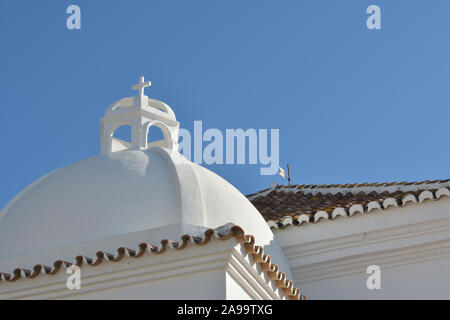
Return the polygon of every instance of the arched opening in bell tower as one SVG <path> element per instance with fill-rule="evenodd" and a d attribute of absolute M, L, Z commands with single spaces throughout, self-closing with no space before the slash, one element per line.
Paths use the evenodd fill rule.
<path fill-rule="evenodd" d="M 147 147 L 155 146 L 168 147 L 170 146 L 171 140 L 171 136 L 170 131 L 164 123 L 157 121 L 152 121 L 152 122 L 148 124 L 147 133 Z"/>
<path fill-rule="evenodd" d="M 127 123 L 123 123 L 125 124 L 120 124 L 116 127 L 112 133 L 111 138 L 111 151 L 114 152 L 128 149 L 131 147 L 132 143 L 132 126 Z"/>

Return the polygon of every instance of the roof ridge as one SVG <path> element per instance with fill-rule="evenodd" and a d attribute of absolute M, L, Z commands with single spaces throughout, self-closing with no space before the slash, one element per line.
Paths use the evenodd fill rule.
<path fill-rule="evenodd" d="M 260 196 L 265 196 L 273 191 L 280 192 L 290 192 L 295 193 L 299 192 L 316 194 L 318 193 L 325 194 L 332 193 L 330 194 L 345 193 L 357 193 L 362 192 L 367 193 L 374 192 L 381 193 L 386 191 L 392 193 L 398 191 L 408 192 L 425 190 L 438 189 L 443 187 L 450 186 L 450 179 L 442 179 L 440 180 L 428 180 L 412 182 L 395 182 L 373 183 L 337 184 L 315 185 L 311 184 L 295 185 L 288 186 L 284 185 L 277 185 L 270 188 L 267 188 L 255 193 L 247 195 L 247 199 L 252 200 Z"/>

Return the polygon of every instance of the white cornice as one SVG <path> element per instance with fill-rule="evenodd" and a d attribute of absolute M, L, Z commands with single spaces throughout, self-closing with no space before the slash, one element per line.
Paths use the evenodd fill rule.
<path fill-rule="evenodd" d="M 410 265 L 414 263 L 442 259 L 450 257 L 450 240 L 445 240 L 423 245 L 419 245 L 393 250 L 388 250 L 376 252 L 368 254 L 362 254 L 329 261 L 305 265 L 292 268 L 292 272 L 297 286 L 301 286 L 301 284 L 325 279 L 346 276 L 354 274 L 365 274 L 368 266 L 374 264 L 378 265 L 384 270 L 391 268 L 396 268 Z"/>
<path fill-rule="evenodd" d="M 321 255 L 322 257 L 328 254 L 332 257 L 337 257 L 345 255 L 347 253 L 369 252 L 382 250 L 394 247 L 398 248 L 441 240 L 450 239 L 450 217 L 445 219 L 441 219 L 423 223 L 379 230 L 375 231 L 354 234 L 338 238 L 330 239 L 292 246 L 285 248 L 285 253 L 288 260 L 301 259 L 303 263 L 313 260 L 311 257 Z"/>
<path fill-rule="evenodd" d="M 28 299 L 32 298 L 45 299 L 73 298 L 98 291 L 110 290 L 145 282 L 158 281 L 185 276 L 197 273 L 204 273 L 214 270 L 225 269 L 228 259 L 230 250 L 236 245 L 236 241 L 229 241 L 211 240 L 215 243 L 201 248 L 196 247 L 186 248 L 180 251 L 170 251 L 158 256 L 151 255 L 142 257 L 138 259 L 127 257 L 117 263 L 105 261 L 99 267 L 92 267 L 84 264 L 81 268 L 81 274 L 82 290 L 67 290 L 65 285 L 68 276 L 64 271 L 52 276 L 40 275 L 34 279 L 20 279 L 12 283 L 3 282 L 0 287 L 0 299 Z"/>

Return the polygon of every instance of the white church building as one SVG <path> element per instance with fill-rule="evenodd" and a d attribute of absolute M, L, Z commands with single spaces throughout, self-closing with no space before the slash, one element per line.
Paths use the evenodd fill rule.
<path fill-rule="evenodd" d="M 369 184 L 273 186 L 246 197 L 229 183 L 214 173 L 184 158 L 178 151 L 179 124 L 172 109 L 164 103 L 146 96 L 143 89 L 151 84 L 142 78 L 132 89 L 139 91 L 137 95 L 117 101 L 108 108 L 101 122 L 101 154 L 79 161 L 50 173 L 31 184 L 10 201 L 0 212 L 0 299 L 289 299 L 414 299 L 427 298 L 450 299 L 450 180 Z M 124 124 L 132 127 L 131 142 L 113 137 L 114 132 Z M 164 137 L 159 141 L 148 143 L 149 127 L 160 127 Z"/>

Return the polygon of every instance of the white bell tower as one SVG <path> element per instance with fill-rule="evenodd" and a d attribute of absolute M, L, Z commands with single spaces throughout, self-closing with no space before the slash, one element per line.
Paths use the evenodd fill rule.
<path fill-rule="evenodd" d="M 172 109 L 166 104 L 160 101 L 150 98 L 144 94 L 144 88 L 151 86 L 151 81 L 144 82 L 144 76 L 140 76 L 138 84 L 132 86 L 132 90 L 137 90 L 138 94 L 132 97 L 124 98 L 112 104 L 107 110 L 100 123 L 101 139 L 101 153 L 104 154 L 128 149 L 141 150 L 147 149 L 151 146 L 158 146 L 167 148 L 178 151 L 178 140 L 179 124 Z M 131 141 L 126 141 L 113 137 L 114 132 L 123 125 L 127 125 L 131 126 Z M 161 140 L 149 143 L 147 139 L 149 130 L 153 126 L 160 128 L 165 137 Z"/>

